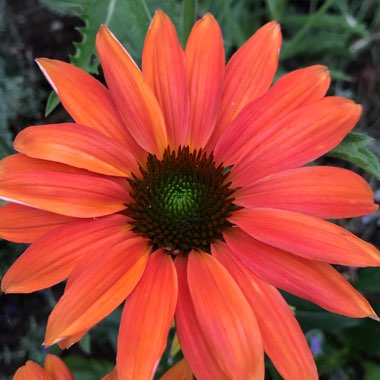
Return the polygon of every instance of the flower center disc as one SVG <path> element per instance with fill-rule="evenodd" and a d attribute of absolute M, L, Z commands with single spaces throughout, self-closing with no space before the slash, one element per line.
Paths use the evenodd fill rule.
<path fill-rule="evenodd" d="M 230 188 L 231 182 L 226 182 L 230 171 L 221 165 L 216 166 L 212 154 L 208 155 L 202 150 L 191 152 L 189 147 L 180 148 L 176 151 L 165 150 L 162 160 L 152 155 L 148 156 L 145 169 L 141 167 L 139 175 L 132 174 L 130 180 L 132 201 L 128 205 L 126 213 L 132 219 L 133 231 L 142 236 L 149 238 L 154 247 L 166 249 L 174 254 L 187 253 L 194 249 L 200 249 L 210 253 L 210 244 L 216 240 L 222 239 L 222 230 L 233 225 L 227 219 L 238 207 L 234 204 L 232 195 L 235 190 Z"/>

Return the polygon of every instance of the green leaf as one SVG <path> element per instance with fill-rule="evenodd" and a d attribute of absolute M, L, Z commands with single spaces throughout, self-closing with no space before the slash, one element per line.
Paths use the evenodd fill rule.
<path fill-rule="evenodd" d="M 47 102 L 45 110 L 45 117 L 47 117 L 60 103 L 60 101 L 57 95 L 53 90 L 50 94 L 48 99 Z"/>
<path fill-rule="evenodd" d="M 72 355 L 65 357 L 65 362 L 71 370 L 73 374 L 75 379 L 88 380 L 98 379 L 110 372 L 114 367 L 114 363 L 99 359 L 88 359 L 75 355 Z"/>
<path fill-rule="evenodd" d="M 341 143 L 340 145 L 326 155 L 342 159 L 355 165 L 363 169 L 378 179 L 380 179 L 380 162 L 378 157 L 373 153 L 369 150 L 368 146 L 374 142 L 374 139 L 364 134 L 358 133 L 349 133 L 346 137 Z"/>
<path fill-rule="evenodd" d="M 364 268 L 360 269 L 358 277 L 355 283 L 355 288 L 356 288 L 361 291 L 370 292 L 379 292 L 380 290 L 380 272 L 378 268 Z"/>
<path fill-rule="evenodd" d="M 83 337 L 79 342 L 79 346 L 82 350 L 85 353 L 89 355 L 91 354 L 91 338 L 89 333 L 88 333 L 83 336 Z"/>

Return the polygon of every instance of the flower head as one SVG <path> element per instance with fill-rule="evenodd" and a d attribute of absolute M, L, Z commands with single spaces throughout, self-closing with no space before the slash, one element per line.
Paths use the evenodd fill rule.
<path fill-rule="evenodd" d="M 355 125 L 361 115 L 361 107 L 350 100 L 338 97 L 325 97 L 330 81 L 327 68 L 317 65 L 290 72 L 271 86 L 277 67 L 281 36 L 279 25 L 272 21 L 261 28 L 225 63 L 222 35 L 216 20 L 209 13 L 195 24 L 184 51 L 180 46 L 173 24 L 163 12 L 157 11 L 145 40 L 141 71 L 105 25 L 98 32 L 96 45 L 108 88 L 80 69 L 66 63 L 43 58 L 37 62 L 75 122 L 26 128 L 16 138 L 14 146 L 20 153 L 4 159 L 0 166 L 0 196 L 12 203 L 1 208 L 0 234 L 9 240 L 33 243 L 8 271 L 2 281 L 2 291 L 27 293 L 48 287 L 67 279 L 65 292 L 49 317 L 44 345 L 59 344 L 65 348 L 76 342 L 91 328 L 126 300 L 118 338 L 117 371 L 119 379 L 149 379 L 165 348 L 169 329 L 174 318 L 179 341 L 187 363 L 198 379 L 262 379 L 264 375 L 263 352 L 267 353 L 283 377 L 294 379 L 317 379 L 317 371 L 307 342 L 290 309 L 276 287 L 311 301 L 330 311 L 352 317 L 376 317 L 371 305 L 330 265 L 375 266 L 380 264 L 380 253 L 372 246 L 340 227 L 325 220 L 365 215 L 374 211 L 373 193 L 367 183 L 355 173 L 335 167 L 303 166 L 334 148 Z"/>
<path fill-rule="evenodd" d="M 25 365 L 19 368 L 14 375 L 13 380 L 30 380 L 34 379 L 47 380 L 53 380 L 57 379 L 64 380 L 74 380 L 74 379 L 70 371 L 64 362 L 60 358 L 56 356 L 48 353 L 45 360 L 44 369 L 36 363 L 30 360 L 25 363 Z"/>

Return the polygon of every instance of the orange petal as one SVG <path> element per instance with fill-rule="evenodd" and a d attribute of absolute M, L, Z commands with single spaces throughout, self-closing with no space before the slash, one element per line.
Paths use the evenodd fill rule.
<path fill-rule="evenodd" d="M 62 359 L 61 359 L 57 356 L 51 354 L 47 354 L 44 367 L 46 371 L 50 376 L 52 380 L 74 380 L 74 379 L 69 369 L 63 361 Z"/>
<path fill-rule="evenodd" d="M 68 123 L 54 124 L 30 127 L 25 129 L 18 134 L 14 142 L 14 148 L 18 151 L 34 158 L 55 161 L 107 175 L 124 177 L 130 175 L 131 171 L 137 171 L 138 167 L 137 160 L 127 148 L 118 142 L 93 129 L 78 124 Z"/>
<path fill-rule="evenodd" d="M 198 149 L 205 146 L 214 128 L 220 107 L 223 85 L 225 59 L 222 34 L 219 25 L 213 16 L 208 13 L 194 25 L 187 42 L 186 49 L 186 57 L 188 66 L 190 101 L 190 118 L 187 142 L 192 149 Z"/>
<path fill-rule="evenodd" d="M 125 209 L 125 204 L 129 197 L 127 190 L 110 178 L 90 176 L 86 174 L 63 173 L 42 169 L 31 169 L 33 170 L 17 171 L 0 174 L 0 198 L 9 201 L 18 203 L 56 213 L 68 216 L 79 217 L 96 217 L 114 213 Z"/>
<path fill-rule="evenodd" d="M 0 238 L 19 243 L 30 243 L 37 239 L 52 229 L 75 220 L 74 218 L 52 213 L 37 209 L 17 204 L 7 204 L 7 205 L 0 207 Z"/>
<path fill-rule="evenodd" d="M 188 257 L 182 255 L 178 255 L 175 260 L 178 279 L 178 298 L 175 316 L 176 331 L 183 354 L 190 365 L 197 378 L 207 380 L 214 380 L 216 379 L 225 380 L 229 379 L 230 374 L 225 372 L 222 366 L 223 358 L 218 355 L 218 351 L 214 350 L 201 327 L 197 318 L 188 285 L 187 272 Z"/>
<path fill-rule="evenodd" d="M 52 171 L 67 173 L 74 173 L 83 174 L 87 172 L 84 170 L 60 163 L 51 161 L 36 159 L 27 156 L 19 153 L 17 153 L 8 156 L 0 161 L 0 174 L 18 171 L 24 170 L 37 169 L 51 170 Z"/>
<path fill-rule="evenodd" d="M 186 360 L 184 358 L 180 360 L 166 372 L 165 373 L 161 378 L 160 376 L 160 380 L 193 380 L 193 374 L 191 369 Z"/>
<path fill-rule="evenodd" d="M 100 321 L 121 304 L 134 288 L 140 279 L 144 271 L 148 258 L 150 248 L 146 240 L 139 237 L 126 240 L 112 247 L 107 243 L 98 246 L 85 257 L 86 262 L 80 261 L 74 269 L 70 277 L 73 277 L 71 283 L 49 316 L 44 345 L 49 346 L 68 337 L 82 332 Z"/>
<path fill-rule="evenodd" d="M 306 299 L 332 312 L 355 318 L 372 317 L 377 316 L 366 299 L 349 284 L 334 268 L 327 264 L 302 258 L 260 242 L 237 228 L 225 232 L 224 237 L 228 246 L 232 251 L 235 257 L 245 265 L 251 272 L 272 285 Z"/>
<path fill-rule="evenodd" d="M 24 366 L 20 367 L 16 372 L 13 377 L 13 380 L 52 380 L 51 378 L 39 365 L 32 361 L 27 361 Z"/>
<path fill-rule="evenodd" d="M 135 156 L 139 157 L 143 154 L 142 150 L 130 135 L 119 114 L 106 87 L 93 77 L 81 69 L 73 65 L 61 61 L 44 58 L 41 58 L 36 60 L 46 78 L 51 84 L 66 109 L 70 114 L 77 124 L 81 124 L 94 129 L 111 138 L 122 143 L 128 151 L 132 152 Z"/>
<path fill-rule="evenodd" d="M 253 312 L 242 292 L 224 267 L 210 255 L 202 252 L 198 253 L 191 252 L 189 256 L 188 271 L 188 284 L 196 315 L 203 333 L 212 348 L 220 358 L 222 367 L 227 374 L 234 374 L 237 378 L 246 379 L 252 378 L 257 379 L 264 379 L 264 363 L 260 332 Z"/>
<path fill-rule="evenodd" d="M 153 377 L 156 368 L 167 344 L 167 340 L 176 305 L 178 289 L 176 271 L 171 256 L 160 249 L 151 255 L 141 280 L 126 301 L 122 315 L 118 339 L 117 362 L 117 371 L 120 378 L 125 379 L 149 379 Z"/>
<path fill-rule="evenodd" d="M 187 77 L 187 68 L 184 53 L 178 39 L 174 25 L 166 14 L 159 10 L 156 12 L 146 37 L 142 57 L 142 68 L 144 76 L 154 92 L 160 105 L 165 119 L 169 143 L 173 147 L 183 146 L 186 138 L 189 118 L 189 101 Z"/>
<path fill-rule="evenodd" d="M 80 341 L 83 337 L 90 329 L 86 329 L 86 330 L 77 334 L 72 335 L 58 342 L 58 346 L 63 350 L 64 349 L 68 349 L 73 345 Z"/>
<path fill-rule="evenodd" d="M 272 83 L 278 64 L 278 59 L 282 41 L 280 27 L 276 22 L 270 22 L 262 27 L 246 42 L 241 46 L 231 58 L 226 66 L 225 81 L 221 106 L 221 112 L 219 116 L 217 126 L 210 141 L 209 146 L 213 148 L 218 138 L 224 129 L 238 114 L 247 104 L 263 95 Z"/>
<path fill-rule="evenodd" d="M 64 280 L 68 277 L 76 263 L 82 256 L 106 241 L 110 246 L 131 237 L 133 233 L 128 231 L 127 218 L 122 215 L 112 215 L 97 219 L 78 220 L 68 224 L 59 227 L 34 242 L 15 262 L 7 272 L 2 280 L 2 291 L 9 293 L 27 293 L 46 288 L 54 285 Z"/>
<path fill-rule="evenodd" d="M 253 144 L 246 144 L 241 147 L 241 154 L 231 173 L 231 178 L 235 186 L 245 185 L 265 176 L 282 170 L 294 168 L 310 162 L 326 153 L 339 144 L 355 125 L 359 119 L 361 112 L 361 107 L 350 100 L 337 97 L 327 97 L 300 108 L 273 125 L 261 129 L 261 133 L 258 133 Z"/>
<path fill-rule="evenodd" d="M 330 219 L 352 217 L 370 214 L 379 207 L 373 203 L 374 195 L 369 185 L 362 177 L 351 171 L 339 168 L 312 166 L 287 170 L 271 175 L 238 190 L 235 194 L 236 199 L 234 203 L 247 208 L 265 207 L 288 210 L 312 215 L 317 217 Z"/>
<path fill-rule="evenodd" d="M 363 267 L 361 266 L 376 266 L 380 265 L 380 253 L 374 246 L 360 239 L 343 228 L 329 222 L 310 216 L 289 211 L 273 209 L 258 208 L 256 209 L 245 209 L 237 211 L 230 219 L 231 222 L 237 225 L 247 233 L 256 239 L 273 246 L 293 253 L 306 258 L 334 264 Z"/>
<path fill-rule="evenodd" d="M 242 152 L 242 148 L 247 144 L 257 145 L 258 141 L 258 135 L 262 138 L 270 131 L 270 127 L 293 111 L 304 105 L 320 100 L 325 94 L 330 84 L 330 77 L 326 66 L 316 65 L 302 69 L 293 71 L 279 79 L 265 95 L 255 101 L 249 103 L 223 131 L 216 145 L 214 152 L 216 159 L 223 162 L 228 165 L 234 163 L 238 159 Z"/>
<path fill-rule="evenodd" d="M 143 149 L 151 153 L 161 155 L 168 144 L 167 135 L 163 116 L 159 105 L 153 92 L 144 79 L 139 69 L 127 52 L 111 32 L 103 24 L 98 33 L 96 39 L 96 46 L 105 77 L 113 99 L 130 133 Z"/>
<path fill-rule="evenodd" d="M 259 326 L 263 342 L 264 349 L 283 378 L 288 379 L 300 380 L 309 379 L 318 379 L 318 372 L 307 342 L 300 327 L 288 305 L 276 289 L 258 278 L 235 259 L 233 254 L 224 242 L 219 244 L 212 246 L 212 253 L 227 269 L 239 286 L 253 309 Z"/>

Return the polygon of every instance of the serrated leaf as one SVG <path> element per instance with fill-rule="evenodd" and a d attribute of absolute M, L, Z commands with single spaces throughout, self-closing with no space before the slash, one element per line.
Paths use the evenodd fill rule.
<path fill-rule="evenodd" d="M 368 146 L 374 142 L 374 139 L 364 134 L 351 132 L 351 133 L 347 135 L 340 145 L 327 154 L 330 156 L 342 159 L 355 165 L 363 169 L 378 179 L 380 179 L 380 160 L 374 153 L 369 150 Z"/>
<path fill-rule="evenodd" d="M 90 73 L 97 73 L 98 69 L 98 60 L 96 56 L 95 37 L 100 25 L 105 24 L 126 48 L 138 64 L 140 61 L 141 53 L 146 33 L 155 10 L 160 7 L 172 18 L 173 22 L 178 24 L 180 10 L 179 3 L 174 0 L 169 0 L 164 3 L 158 0 L 141 1 L 137 2 L 125 0 L 93 0 L 86 8 L 84 13 L 81 16 L 86 26 L 78 28 L 82 36 L 82 40 L 74 44 L 76 48 L 76 53 L 70 58 L 72 63 Z"/>
<path fill-rule="evenodd" d="M 57 95 L 53 90 L 50 94 L 48 99 L 47 102 L 44 115 L 46 118 L 60 103 L 60 101 Z"/>

